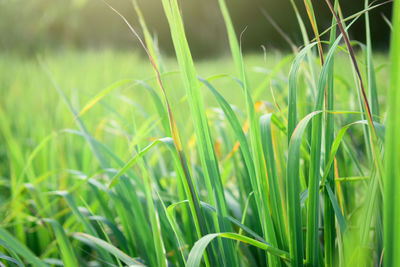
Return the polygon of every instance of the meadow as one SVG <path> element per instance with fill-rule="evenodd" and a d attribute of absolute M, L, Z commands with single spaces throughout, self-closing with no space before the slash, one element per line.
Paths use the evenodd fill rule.
<path fill-rule="evenodd" d="M 297 20 L 304 44 L 287 52 L 268 50 L 242 55 L 240 42 L 246 42 L 246 34 L 237 35 L 224 0 L 218 0 L 229 41 L 226 55 L 193 61 L 177 0 L 162 0 L 175 50 L 175 56 L 162 55 L 140 12 L 140 7 L 133 1 L 141 28 L 135 29 L 127 23 L 126 32 L 141 40 L 143 47 L 133 47 L 131 51 L 96 50 L 78 51 L 73 50 L 47 51 L 31 55 L 0 52 L 0 218 L 0 266 L 328 266 L 400 266 L 400 199 L 397 193 L 400 189 L 400 66 L 400 1 L 393 1 L 391 52 L 374 52 L 371 43 L 368 12 L 380 3 L 365 4 L 365 9 L 348 18 L 342 18 L 338 1 L 331 2 L 332 26 L 327 30 L 317 27 L 311 1 L 305 0 L 309 21 Z M 347 31 L 355 20 L 366 20 L 366 43 L 351 41 Z M 313 26 L 314 36 L 309 36 L 303 26 L 307 23 Z"/>

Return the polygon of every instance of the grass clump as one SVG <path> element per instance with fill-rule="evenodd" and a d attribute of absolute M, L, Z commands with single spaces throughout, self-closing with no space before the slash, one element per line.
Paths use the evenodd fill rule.
<path fill-rule="evenodd" d="M 296 3 L 292 1 L 305 44 L 289 55 L 267 54 L 267 62 L 260 56 L 243 56 L 240 44 L 246 37 L 238 38 L 225 1 L 217 0 L 226 26 L 233 65 L 230 59 L 194 63 L 177 0 L 161 0 L 168 22 L 177 60 L 162 58 L 136 1 L 132 1 L 144 35 L 144 40 L 120 13 L 111 7 L 126 23 L 143 47 L 151 64 L 136 56 L 106 52 L 101 55 L 68 53 L 59 58 L 43 56 L 36 61 L 26 61 L 6 55 L 0 56 L 0 70 L 17 79 L 1 78 L 1 85 L 10 96 L 1 100 L 0 115 L 1 198 L 0 257 L 3 264 L 14 266 L 219 266 L 396 266 L 399 262 L 397 196 L 399 169 L 398 115 L 399 51 L 400 4 L 394 3 L 390 65 L 386 64 L 387 56 L 373 54 L 368 13 L 384 3 L 365 3 L 365 9 L 348 18 L 343 18 L 339 1 L 325 3 L 332 13 L 331 27 L 326 31 L 319 30 L 311 1 L 304 1 L 309 21 L 303 21 Z M 353 23 L 365 17 L 367 38 L 365 44 L 352 42 L 347 31 Z M 108 70 L 99 75 L 98 63 L 86 64 L 103 58 Z M 315 37 L 307 36 L 307 22 L 311 25 Z M 132 80 L 130 71 L 135 71 L 140 80 Z M 362 54 L 354 52 L 354 45 L 360 45 Z M 38 91 L 40 87 L 56 89 L 48 92 Z M 69 76 L 80 78 L 74 85 Z"/>

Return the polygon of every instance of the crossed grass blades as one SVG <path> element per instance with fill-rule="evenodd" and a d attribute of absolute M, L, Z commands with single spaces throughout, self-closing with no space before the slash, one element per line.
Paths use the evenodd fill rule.
<path fill-rule="evenodd" d="M 400 266 L 400 201 L 398 192 L 400 188 L 400 117 L 400 1 L 393 2 L 392 38 L 389 64 L 377 66 L 373 52 L 370 30 L 369 12 L 392 1 L 365 3 L 364 10 L 344 19 L 338 1 L 326 3 L 332 14 L 332 24 L 325 32 L 319 29 L 311 0 L 303 1 L 308 14 L 300 14 L 295 2 L 291 1 L 305 45 L 297 49 L 288 41 L 294 52 L 277 60 L 272 69 L 257 68 L 264 75 L 257 85 L 253 80 L 256 76 L 245 64 L 240 42 L 246 38 L 237 36 L 225 0 L 217 0 L 225 23 L 235 71 L 228 75 L 218 74 L 205 78 L 198 75 L 185 34 L 184 26 L 177 0 L 161 0 L 169 25 L 179 71 L 170 71 L 171 60 L 164 60 L 135 0 L 133 4 L 142 29 L 143 38 L 116 9 L 109 6 L 126 24 L 145 50 L 154 73 L 150 78 L 139 80 L 126 79 L 115 82 L 88 99 L 81 109 L 76 93 L 65 91 L 58 83 L 60 75 L 46 57 L 37 59 L 46 78 L 33 80 L 33 76 L 17 82 L 34 82 L 37 86 L 51 82 L 66 106 L 60 105 L 49 95 L 46 105 L 54 107 L 56 114 L 45 114 L 43 121 L 57 118 L 70 123 L 54 124 L 58 130 L 49 133 L 35 125 L 13 119 L 11 106 L 21 107 L 20 114 L 27 116 L 17 84 L 5 79 L 15 89 L 0 109 L 0 131 L 6 160 L 1 163 L 2 221 L 0 228 L 1 266 L 226 266 Z M 354 22 L 365 19 L 366 43 L 351 42 L 347 31 Z M 381 73 L 390 68 L 390 84 L 387 93 Z M 34 146 L 27 146 L 24 136 L 30 136 L 37 141 Z M 109 114 L 99 121 L 99 106 Z M 306 30 L 308 24 L 315 36 L 311 40 Z M 135 89 L 135 97 L 131 99 L 125 92 Z M 14 71 L 2 64 L 0 68 L 7 73 Z M 239 106 L 231 105 L 228 98 L 239 102 Z M 263 101 L 265 94 L 272 102 Z M 355 54 L 356 45 L 361 53 Z"/>

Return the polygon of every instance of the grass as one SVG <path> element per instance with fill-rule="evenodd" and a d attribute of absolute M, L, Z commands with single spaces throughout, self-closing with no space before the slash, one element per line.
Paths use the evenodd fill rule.
<path fill-rule="evenodd" d="M 391 63 L 392 61 L 390 91 L 389 93 L 390 99 L 388 115 L 388 127 L 386 139 L 386 169 L 384 199 L 385 206 L 384 207 L 384 231 L 383 235 L 386 252 L 384 256 L 384 262 L 390 265 L 396 265 L 400 263 L 400 258 L 398 252 L 400 248 L 396 239 L 399 235 L 399 231 L 396 226 L 399 222 L 400 217 L 398 211 L 399 200 L 396 192 L 399 188 L 398 178 L 400 171 L 398 163 L 400 159 L 399 148 L 400 144 L 398 138 L 397 139 L 399 128 L 398 126 L 399 118 L 393 114 L 398 114 L 398 105 L 400 97 L 399 90 L 398 90 L 400 82 L 399 73 L 400 75 L 400 56 L 398 48 L 400 45 L 400 36 L 398 30 L 400 27 L 400 6 L 397 1 L 394 6 L 393 25 L 393 31 L 395 32 L 392 37 L 391 50 Z"/>
<path fill-rule="evenodd" d="M 218 1 L 227 32 L 232 60 L 226 55 L 219 58 L 193 61 L 177 0 L 162 0 L 177 58 L 162 57 L 137 3 L 133 1 L 143 34 L 142 48 L 147 54 L 147 59 L 138 53 L 109 51 L 95 52 L 49 52 L 30 58 L 0 53 L 1 90 L 0 111 L 0 213 L 3 219 L 0 225 L 0 260 L 1 266 L 262 266 L 397 266 L 399 262 L 397 198 L 399 168 L 398 113 L 399 36 L 395 30 L 399 27 L 400 5 L 395 4 L 391 55 L 373 53 L 368 12 L 374 8 L 366 1 L 364 10 L 349 18 L 343 18 L 338 1 L 326 3 L 333 13 L 329 36 L 318 24 L 311 1 L 304 1 L 308 15 L 299 13 L 296 3 L 292 1 L 304 43 L 291 54 L 274 51 L 244 55 L 240 49 L 246 35 L 237 36 L 225 0 Z M 365 18 L 367 38 L 365 44 L 350 41 L 347 31 L 353 22 Z M 139 29 L 133 29 L 125 20 L 135 37 L 140 38 Z M 308 25 L 315 35 L 307 36 Z"/>

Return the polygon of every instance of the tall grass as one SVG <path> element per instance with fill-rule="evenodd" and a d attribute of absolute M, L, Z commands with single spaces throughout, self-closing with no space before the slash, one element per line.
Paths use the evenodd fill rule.
<path fill-rule="evenodd" d="M 384 200 L 384 258 L 384 264 L 388 266 L 394 266 L 400 264 L 400 259 L 399 255 L 400 247 L 397 239 L 399 235 L 399 230 L 396 226 L 400 223 L 398 209 L 399 201 L 397 192 L 399 188 L 399 183 L 398 179 L 400 172 L 399 164 L 400 160 L 400 145 L 398 137 L 399 127 L 399 117 L 395 114 L 399 114 L 399 105 L 400 95 L 399 91 L 400 81 L 400 36 L 399 32 L 400 26 L 400 4 L 398 1 L 394 3 L 393 12 L 393 33 L 391 43 L 391 78 L 389 96 L 387 130 L 385 151 L 386 165 Z"/>
<path fill-rule="evenodd" d="M 388 55 L 379 56 L 373 52 L 369 13 L 384 3 L 364 3 L 364 9 L 347 18 L 343 17 L 339 1 L 325 1 L 332 14 L 331 26 L 325 31 L 319 24 L 312 1 L 303 1 L 308 14 L 301 14 L 296 2 L 291 0 L 304 43 L 290 55 L 267 54 L 265 63 L 262 56 L 243 56 L 240 43 L 246 42 L 246 32 L 238 33 L 229 14 L 229 2 L 217 0 L 225 25 L 232 58 L 195 63 L 186 37 L 182 11 L 177 0 L 161 0 L 175 50 L 176 59 L 163 58 L 141 12 L 139 2 L 133 3 L 144 38 L 119 11 L 109 6 L 122 19 L 148 56 L 149 65 L 141 58 L 129 58 L 124 54 L 116 61 L 116 53 L 102 55 L 68 54 L 60 58 L 40 55 L 34 63 L 0 54 L 1 85 L 9 96 L 1 100 L 0 113 L 0 187 L 1 193 L 0 266 L 339 266 L 395 266 L 399 264 L 398 215 L 399 140 L 399 55 L 400 6 L 397 0 L 394 5 L 390 66 L 385 64 Z M 366 27 L 366 44 L 350 40 L 348 31 L 355 22 L 364 18 Z M 105 67 L 94 62 L 103 56 L 114 62 L 104 74 L 98 74 Z M 131 79 L 133 69 L 141 80 Z M 314 36 L 308 36 L 307 25 L 311 28 Z M 357 44 L 363 54 L 354 49 Z M 390 87 L 387 82 L 390 71 Z M 37 91 L 43 87 L 49 91 Z"/>

